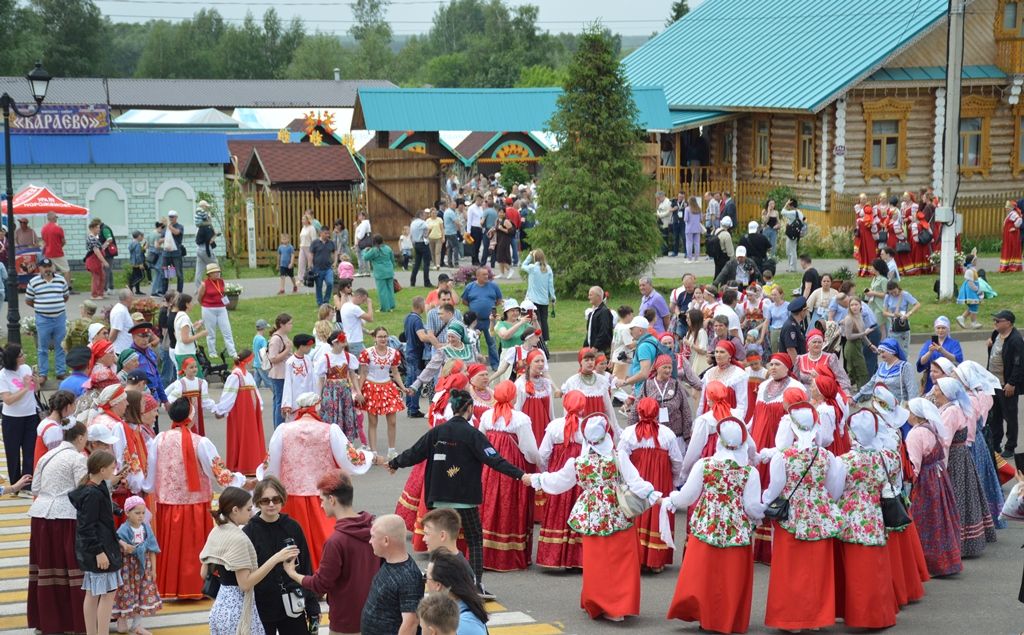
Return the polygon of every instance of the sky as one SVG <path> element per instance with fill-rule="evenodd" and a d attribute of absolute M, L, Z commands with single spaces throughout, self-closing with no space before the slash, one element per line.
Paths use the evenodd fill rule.
<path fill-rule="evenodd" d="M 248 10 L 258 17 L 272 5 L 286 21 L 295 16 L 301 16 L 309 29 L 343 34 L 351 27 L 352 13 L 348 3 L 324 0 L 94 0 L 102 13 L 115 22 L 144 22 L 149 19 L 166 19 L 174 21 L 190 17 L 203 7 L 214 8 L 226 19 L 236 24 L 241 23 Z M 599 20 L 614 32 L 624 35 L 647 35 L 663 29 L 673 0 L 642 0 L 638 3 L 619 0 L 504 0 L 509 5 L 533 4 L 539 7 L 539 26 L 546 31 L 578 33 L 588 24 Z M 388 16 L 395 34 L 413 34 L 427 32 L 436 9 L 446 0 L 392 0 Z M 705 0 L 690 0 L 691 10 Z"/>

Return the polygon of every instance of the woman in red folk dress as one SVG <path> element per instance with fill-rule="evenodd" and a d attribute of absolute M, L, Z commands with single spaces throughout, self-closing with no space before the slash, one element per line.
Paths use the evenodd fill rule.
<path fill-rule="evenodd" d="M 856 442 L 850 451 L 839 458 L 846 470 L 845 487 L 838 504 L 843 519 L 838 536 L 836 570 L 836 617 L 843 618 L 845 627 L 879 629 L 893 626 L 896 622 L 896 601 L 892 571 L 886 545 L 887 536 L 881 510 L 881 502 L 886 485 L 889 481 L 889 462 L 883 454 L 880 435 L 886 434 L 885 427 L 874 412 L 865 409 L 857 412 L 849 422 Z"/>
<path fill-rule="evenodd" d="M 584 416 L 594 414 L 603 414 L 613 424 L 613 428 L 617 428 L 617 418 L 611 397 L 609 380 L 610 376 L 596 372 L 597 359 L 600 354 L 596 349 L 585 347 L 578 352 L 579 371 L 564 382 L 561 388 L 563 395 L 575 390 L 582 393 L 586 401 L 583 411 Z"/>
<path fill-rule="evenodd" d="M 620 464 L 631 463 L 642 479 L 650 483 L 660 492 L 669 492 L 683 482 L 682 467 L 682 456 L 674 432 L 668 427 L 659 423 L 659 402 L 651 397 L 642 397 L 637 403 L 638 423 L 627 427 L 619 439 L 617 451 Z M 672 562 L 674 551 L 670 540 L 665 540 L 663 536 L 671 538 L 674 534 L 674 517 L 667 518 L 668 529 L 660 528 L 658 508 L 650 508 L 634 520 L 640 543 L 639 557 L 641 567 L 657 574 Z"/>
<path fill-rule="evenodd" d="M 858 276 L 865 277 L 874 275 L 871 264 L 877 256 L 876 229 L 877 220 L 870 205 L 865 205 L 856 222 L 856 233 L 854 241 L 854 256 L 858 264 Z"/>
<path fill-rule="evenodd" d="M 749 379 L 745 370 L 739 363 L 734 361 L 736 353 L 736 346 L 730 341 L 724 340 L 716 343 L 713 355 L 714 365 L 705 371 L 701 378 L 703 386 L 701 396 L 698 402 L 698 416 L 709 410 L 707 395 L 708 386 L 714 381 L 720 382 L 728 389 L 730 406 L 739 410 L 741 419 L 750 420 L 748 415 L 752 415 L 753 403 L 748 413 L 747 391 Z"/>
<path fill-rule="evenodd" d="M 396 424 L 396 413 L 405 408 L 403 395 L 407 392 L 399 369 L 402 365 L 402 355 L 398 350 L 388 345 L 388 331 L 384 326 L 378 326 L 372 333 L 375 341 L 375 345 L 362 351 L 359 356 L 362 405 L 368 416 L 367 432 L 369 449 L 374 452 L 377 447 L 377 423 L 379 415 L 385 415 L 387 426 L 387 456 L 397 455 L 395 447 L 397 433 Z"/>
<path fill-rule="evenodd" d="M 834 537 L 839 533 L 839 510 L 835 503 L 843 493 L 846 471 L 842 463 L 818 444 L 817 413 L 809 403 L 794 404 L 790 412 L 795 440 L 792 446 L 774 455 L 770 464 L 770 479 L 762 500 L 769 503 L 781 495 L 789 501 L 788 519 L 773 522 L 773 556 L 768 588 L 765 626 L 788 630 L 815 629 L 831 626 L 835 621 Z"/>
<path fill-rule="evenodd" d="M 1003 239 L 1000 256 L 999 272 L 1014 272 L 1022 270 L 1022 240 L 1021 236 L 1022 222 L 1022 213 L 1014 201 L 1007 201 L 1005 210 L 1007 214 L 1004 220 L 1002 234 Z"/>
<path fill-rule="evenodd" d="M 340 469 L 349 474 L 363 475 L 369 470 L 373 462 L 373 453 L 367 450 L 354 448 L 340 427 L 323 421 L 319 415 L 321 396 L 314 392 L 305 392 L 295 398 L 295 418 L 275 429 L 270 441 L 266 462 L 257 471 L 257 478 L 262 479 L 268 475 L 277 476 L 285 488 L 287 495 L 282 511 L 298 523 L 302 528 L 308 543 L 312 569 L 319 567 L 324 545 L 335 529 L 335 523 L 321 511 L 320 491 L 317 486 L 321 478 Z"/>
<path fill-rule="evenodd" d="M 729 417 L 716 424 L 716 453 L 697 462 L 682 488 L 661 501 L 661 507 L 669 513 L 684 508 L 691 508 L 690 532 L 667 618 L 699 622 L 701 629 L 721 633 L 744 633 L 748 630 L 753 586 L 752 525 L 764 516 L 759 472 L 750 465 L 750 443 L 744 421 Z"/>
<path fill-rule="evenodd" d="M 784 400 L 784 393 L 791 389 L 800 391 L 801 395 L 797 400 L 806 399 L 806 395 L 802 385 L 792 374 L 793 364 L 791 357 L 785 353 L 776 353 L 771 356 L 768 365 L 768 379 L 761 383 L 756 401 L 752 409 L 751 437 L 758 452 L 775 447 L 780 421 L 785 413 Z M 755 542 L 754 547 L 755 561 L 771 565 L 772 559 L 772 550 L 771 525 L 766 522 L 758 526 L 755 532 Z M 758 466 L 763 484 L 768 483 L 768 466 L 763 464 Z"/>
<path fill-rule="evenodd" d="M 896 245 L 902 242 L 907 242 L 909 247 L 909 235 L 903 211 L 895 211 L 892 217 L 890 239 L 893 243 L 893 249 L 896 250 Z M 912 249 L 904 252 L 896 252 L 895 258 L 900 276 L 912 275 L 910 272 L 912 268 Z"/>
<path fill-rule="evenodd" d="M 209 439 L 191 432 L 195 415 L 188 399 L 180 398 L 170 404 L 168 413 L 172 421 L 172 429 L 161 432 L 148 444 L 149 468 L 143 490 L 154 493 L 156 502 L 155 532 L 162 551 L 158 558 L 157 585 L 162 599 L 201 599 L 203 582 L 200 572 L 199 555 L 213 526 L 210 505 L 214 490 L 219 491 L 228 486 L 242 487 L 246 481 L 245 475 L 227 469 L 217 449 Z"/>
<path fill-rule="evenodd" d="M 719 422 L 730 417 L 742 418 L 742 414 L 738 409 L 733 408 L 729 390 L 725 385 L 717 381 L 713 381 L 706 386 L 705 395 L 707 402 L 707 411 L 694 420 L 691 437 L 685 452 L 682 469 L 682 474 L 687 475 L 700 458 L 709 458 L 714 455 L 717 447 L 717 427 Z"/>
<path fill-rule="evenodd" d="M 212 409 L 217 418 L 227 417 L 226 432 L 227 457 L 226 462 L 228 469 L 246 474 L 255 474 L 256 470 L 265 458 L 267 453 L 264 437 L 261 396 L 255 385 L 255 380 L 248 367 L 253 361 L 253 353 L 247 349 L 241 351 L 236 359 L 234 370 L 226 379 L 220 401 Z"/>
<path fill-rule="evenodd" d="M 562 494 L 548 495 L 541 520 L 536 562 L 539 566 L 555 568 L 582 568 L 582 536 L 570 528 L 567 523 L 571 511 L 582 490 L 577 485 Z M 562 400 L 565 413 L 563 418 L 554 419 L 548 426 L 539 449 L 540 459 L 539 468 L 543 471 L 557 471 L 580 455 L 583 442 L 581 422 L 585 417 L 588 400 L 582 391 L 572 390 L 565 393 Z"/>
<path fill-rule="evenodd" d="M 470 423 L 480 430 L 482 415 L 495 406 L 495 398 L 494 391 L 490 389 L 488 385 L 489 375 L 487 365 L 475 363 L 469 365 L 467 372 L 470 392 L 474 402 L 473 413 Z"/>
<path fill-rule="evenodd" d="M 912 268 L 905 275 L 926 275 L 932 273 L 932 266 L 930 260 L 932 239 L 931 232 L 931 225 L 926 219 L 924 212 L 918 211 L 910 224 L 910 236 Z"/>
<path fill-rule="evenodd" d="M 483 504 L 479 507 L 483 537 L 484 568 L 497 571 L 521 570 L 529 566 L 532 552 L 534 491 L 522 482 L 511 479 L 491 469 L 485 469 L 482 475 Z M 517 390 L 511 381 L 504 380 L 495 389 L 495 407 L 482 415 L 480 428 L 496 451 L 509 462 L 528 473 L 541 463 L 529 416 L 511 409 Z"/>
<path fill-rule="evenodd" d="M 539 445 L 543 438 L 547 426 L 554 417 L 553 410 L 554 387 L 550 379 L 544 376 L 545 357 L 541 349 L 535 349 L 527 355 L 526 362 L 527 369 L 525 374 L 518 377 L 515 383 L 517 392 L 514 408 L 530 417 L 535 438 L 535 442 Z M 546 495 L 543 491 L 537 491 L 535 499 L 535 509 L 534 518 L 542 518 Z"/>
<path fill-rule="evenodd" d="M 831 444 L 825 446 L 835 456 L 843 456 L 851 447 L 849 429 L 845 422 L 848 406 L 848 401 L 835 379 L 826 375 L 818 375 L 810 385 L 810 399 L 818 411 L 821 419 L 828 415 L 833 423 L 833 436 Z"/>

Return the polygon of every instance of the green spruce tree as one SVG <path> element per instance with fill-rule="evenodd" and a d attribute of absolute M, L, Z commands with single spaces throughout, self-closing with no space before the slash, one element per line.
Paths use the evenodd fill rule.
<path fill-rule="evenodd" d="M 670 12 L 670 16 L 666 23 L 666 28 L 683 17 L 689 12 L 688 0 L 678 0 L 673 3 Z"/>
<path fill-rule="evenodd" d="M 609 38 L 599 30 L 591 27 L 581 36 L 576 54 L 568 69 L 564 90 L 549 126 L 559 141 L 559 149 L 544 157 L 538 195 L 538 225 L 530 231 L 530 243 L 543 249 L 557 272 L 556 282 L 563 294 L 581 296 L 593 284 L 616 288 L 634 279 L 652 263 L 660 249 L 660 235 L 650 201 L 645 199 L 651 182 L 642 171 L 639 145 L 643 132 L 636 124 L 637 109 Z"/>

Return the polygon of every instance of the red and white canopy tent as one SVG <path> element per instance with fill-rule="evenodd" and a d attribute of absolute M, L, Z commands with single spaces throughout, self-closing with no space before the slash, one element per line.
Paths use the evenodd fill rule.
<path fill-rule="evenodd" d="M 66 216 L 88 216 L 89 212 L 87 208 L 70 203 L 60 198 L 45 186 L 38 186 L 30 185 L 14 196 L 14 211 L 17 216 L 46 214 L 50 212 Z M 7 201 L 5 200 L 0 203 L 0 213 L 7 215 Z"/>

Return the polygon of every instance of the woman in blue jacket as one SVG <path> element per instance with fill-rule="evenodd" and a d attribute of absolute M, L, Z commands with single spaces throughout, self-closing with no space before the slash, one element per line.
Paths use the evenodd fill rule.
<path fill-rule="evenodd" d="M 521 268 L 527 275 L 527 285 L 526 298 L 536 305 L 538 319 L 540 323 L 544 341 L 549 341 L 548 313 L 549 304 L 554 304 L 556 299 L 553 272 L 545 257 L 543 250 L 537 249 L 530 252 L 521 264 Z"/>

